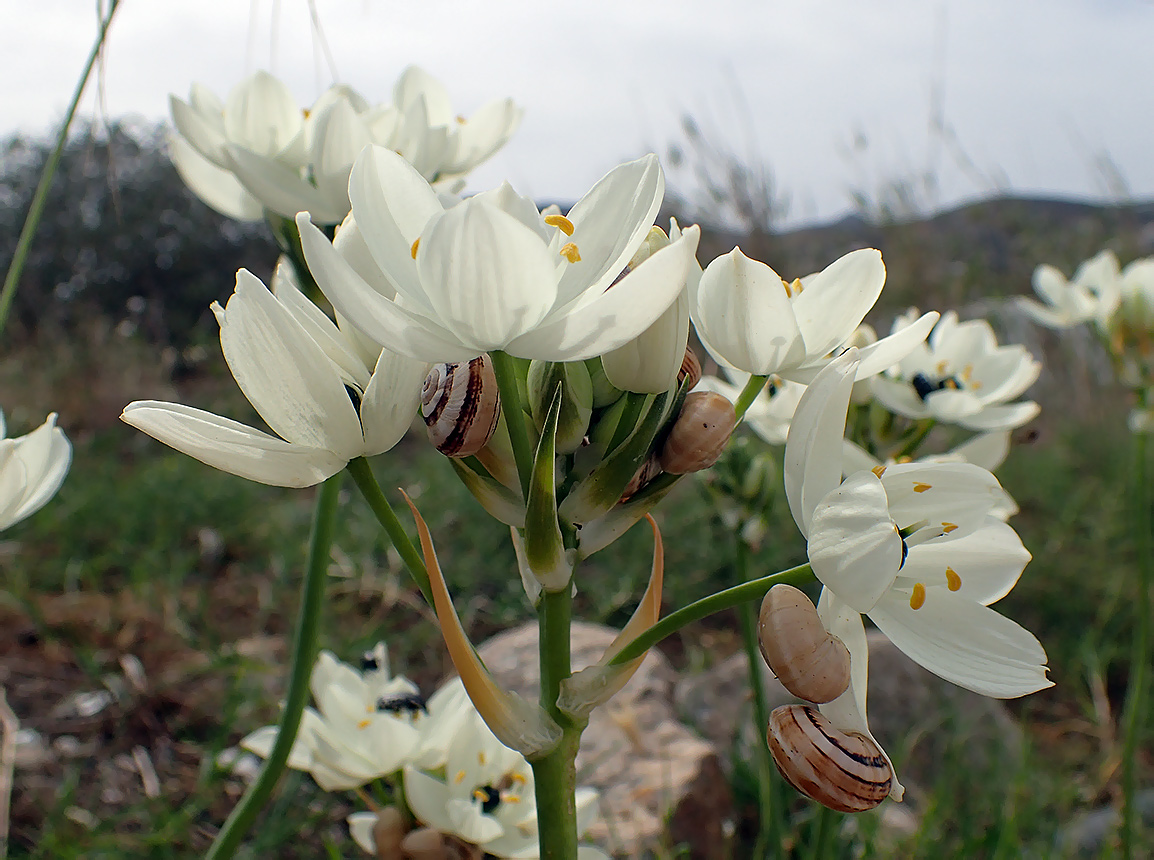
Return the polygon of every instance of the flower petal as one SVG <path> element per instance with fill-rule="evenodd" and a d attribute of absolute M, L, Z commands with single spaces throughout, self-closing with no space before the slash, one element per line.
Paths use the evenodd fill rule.
<path fill-rule="evenodd" d="M 421 402 L 422 385 L 429 368 L 428 363 L 392 353 L 386 349 L 381 351 L 369 383 L 363 394 L 360 409 L 361 422 L 363 427 L 365 456 L 373 456 L 392 449 L 404 436 L 412 424 Z"/>
<path fill-rule="evenodd" d="M 244 187 L 232 172 L 213 164 L 182 138 L 172 134 L 168 139 L 170 157 L 183 182 L 206 204 L 215 211 L 227 217 L 244 221 L 254 221 L 264 219 L 264 205 Z"/>
<path fill-rule="evenodd" d="M 333 206 L 316 187 L 302 178 L 298 170 L 288 166 L 270 157 L 261 155 L 231 143 L 226 149 L 230 165 L 240 183 L 267 208 L 287 218 L 294 218 L 299 211 L 308 211 L 319 223 L 332 224 L 339 223 L 348 211 Z"/>
<path fill-rule="evenodd" d="M 884 285 L 886 273 L 880 252 L 873 248 L 856 250 L 836 260 L 819 273 L 807 279 L 803 290 L 792 299 L 792 312 L 805 343 L 806 355 L 810 357 L 824 356 L 849 337 L 875 303 Z"/>
<path fill-rule="evenodd" d="M 975 602 L 988 605 L 1001 599 L 1013 588 L 1031 557 L 1013 528 L 1000 521 L 988 519 L 982 527 L 953 540 L 943 539 L 926 542 L 911 549 L 901 572 L 903 577 L 926 583 L 935 581 L 942 582 L 947 569 L 952 570 L 961 583 L 955 594 Z"/>
<path fill-rule="evenodd" d="M 42 508 L 56 493 L 66 477 L 72 458 L 72 447 L 62 430 L 56 427 L 57 413 L 50 413 L 42 425 L 26 435 L 11 440 L 12 456 L 21 462 L 23 470 L 23 485 L 21 494 L 1 498 L 10 499 L 16 505 L 3 519 L 8 525 L 26 518 Z"/>

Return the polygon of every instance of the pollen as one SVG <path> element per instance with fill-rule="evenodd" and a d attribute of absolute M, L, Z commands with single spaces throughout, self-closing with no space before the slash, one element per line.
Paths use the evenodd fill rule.
<path fill-rule="evenodd" d="M 503 798 L 503 802 L 510 803 L 520 803 L 520 795 L 509 794 L 511 795 L 507 795 Z"/>
<path fill-rule="evenodd" d="M 487 758 L 483 751 L 478 753 L 477 758 L 479 766 L 484 766 L 486 764 Z"/>
<path fill-rule="evenodd" d="M 411 256 L 415 261 L 417 254 L 420 240 L 419 236 L 412 244 L 410 254 L 411 252 Z"/>
<path fill-rule="evenodd" d="M 801 280 L 795 278 L 792 282 L 788 282 L 783 279 L 782 280 L 783 287 L 787 295 L 791 298 L 801 293 L 803 289 L 803 286 Z"/>
<path fill-rule="evenodd" d="M 523 775 L 519 773 L 513 773 L 509 775 L 509 779 L 512 783 L 520 785 L 525 785 L 527 781 Z"/>
<path fill-rule="evenodd" d="M 915 493 L 923 493 L 931 489 L 933 485 L 926 483 L 922 482 L 918 482 L 914 484 L 913 489 Z"/>
<path fill-rule="evenodd" d="M 887 467 L 884 465 L 879 465 L 872 468 L 871 470 L 879 479 L 883 476 L 885 472 Z"/>
<path fill-rule="evenodd" d="M 962 584 L 960 575 L 956 571 L 949 567 L 946 568 L 946 580 L 948 589 L 953 592 L 960 590 Z"/>
<path fill-rule="evenodd" d="M 465 117 L 461 115 L 457 115 L 455 119 L 458 124 L 463 125 L 467 123 L 467 121 Z"/>
<path fill-rule="evenodd" d="M 464 770 L 460 770 L 455 774 L 454 780 L 455 784 L 460 784 L 464 780 L 466 776 L 466 772 Z"/>
<path fill-rule="evenodd" d="M 574 224 L 566 217 L 559 214 L 551 214 L 544 217 L 545 224 L 558 228 L 567 236 L 571 236 L 574 231 Z"/>
<path fill-rule="evenodd" d="M 936 366 L 936 370 L 938 375 L 944 377 L 948 368 L 948 362 L 945 360 L 940 360 Z"/>
<path fill-rule="evenodd" d="M 571 263 L 575 263 L 581 260 L 581 257 L 577 245 L 573 242 L 569 242 L 562 246 L 559 253 L 562 256 Z"/>
<path fill-rule="evenodd" d="M 916 583 L 913 587 L 910 599 L 910 607 L 914 610 L 918 610 L 924 605 L 926 597 L 926 589 L 923 583 Z"/>
<path fill-rule="evenodd" d="M 943 533 L 948 534 L 957 529 L 959 525 L 947 522 L 942 522 Z"/>
<path fill-rule="evenodd" d="M 357 723 L 358 729 L 362 729 L 366 728 L 371 725 L 371 720 L 367 719 L 363 719 Z"/>

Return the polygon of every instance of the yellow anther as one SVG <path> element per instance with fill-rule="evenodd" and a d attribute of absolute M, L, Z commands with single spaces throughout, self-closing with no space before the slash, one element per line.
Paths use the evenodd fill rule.
<path fill-rule="evenodd" d="M 459 770 L 453 779 L 456 784 L 460 784 L 464 780 L 466 776 L 466 772 L 463 770 Z"/>
<path fill-rule="evenodd" d="M 420 240 L 419 236 L 412 244 L 411 249 L 411 257 L 415 260 L 416 258 Z"/>
<path fill-rule="evenodd" d="M 520 785 L 525 785 L 527 781 L 523 775 L 519 773 L 513 773 L 509 775 L 510 782 Z"/>
<path fill-rule="evenodd" d="M 782 284 L 787 296 L 792 297 L 798 294 L 804 289 L 800 279 L 795 279 L 791 282 L 787 282 L 783 277 Z"/>
<path fill-rule="evenodd" d="M 887 468 L 885 465 L 879 465 L 872 468 L 871 471 L 880 479 L 884 474 Z"/>
<path fill-rule="evenodd" d="M 947 522 L 942 522 L 943 533 L 948 534 L 957 529 L 959 525 Z"/>
<path fill-rule="evenodd" d="M 487 760 L 485 753 L 482 751 L 478 753 L 477 757 L 479 765 L 484 766 Z"/>
<path fill-rule="evenodd" d="M 943 380 L 941 384 L 943 389 L 957 390 L 961 387 L 958 381 L 951 377 Z"/>
<path fill-rule="evenodd" d="M 948 566 L 946 572 L 946 580 L 948 589 L 953 592 L 960 590 L 961 586 L 961 578 L 958 573 Z"/>
<path fill-rule="evenodd" d="M 566 236 L 571 236 L 574 231 L 574 224 L 566 217 L 559 214 L 551 214 L 544 217 L 544 221 L 547 225 L 559 228 Z"/>
<path fill-rule="evenodd" d="M 904 455 L 896 458 L 895 463 L 900 464 L 904 464 L 912 462 L 912 457 L 908 455 Z"/>
<path fill-rule="evenodd" d="M 358 729 L 362 729 L 366 728 L 371 725 L 371 720 L 365 719 L 360 721 L 357 725 Z"/>
<path fill-rule="evenodd" d="M 942 360 L 937 363 L 936 367 L 936 371 L 938 376 L 945 376 L 948 367 L 948 363 L 946 360 Z"/>
<path fill-rule="evenodd" d="M 916 583 L 913 588 L 910 600 L 910 607 L 914 610 L 918 610 L 924 605 L 926 597 L 926 589 L 923 583 Z"/>
<path fill-rule="evenodd" d="M 467 121 L 465 117 L 461 115 L 456 115 L 456 122 L 462 125 L 466 124 Z"/>
<path fill-rule="evenodd" d="M 561 256 L 565 257 L 568 262 L 575 263 L 581 260 L 581 257 L 576 243 L 570 242 L 562 246 L 559 252 Z"/>
<path fill-rule="evenodd" d="M 489 799 L 489 795 L 484 790 L 480 789 L 475 789 L 473 793 L 474 799 L 484 802 Z"/>
<path fill-rule="evenodd" d="M 964 366 L 960 375 L 963 380 L 968 381 L 971 379 L 973 372 L 973 364 L 968 364 Z"/>
<path fill-rule="evenodd" d="M 508 803 L 520 803 L 520 796 L 511 794 L 505 796 L 502 798 L 503 802 Z"/>
<path fill-rule="evenodd" d="M 913 488 L 915 493 L 923 493 L 931 489 L 932 485 L 927 483 L 921 482 L 915 483 Z"/>

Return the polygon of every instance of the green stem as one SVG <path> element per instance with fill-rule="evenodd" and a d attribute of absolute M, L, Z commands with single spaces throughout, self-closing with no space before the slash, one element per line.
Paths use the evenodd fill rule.
<path fill-rule="evenodd" d="M 255 817 L 264 806 L 284 770 L 297 735 L 304 708 L 309 696 L 309 679 L 316 656 L 321 613 L 324 600 L 327 568 L 336 520 L 340 484 L 342 476 L 340 472 L 322 484 L 318 492 L 311 533 L 307 567 L 304 579 L 295 632 L 288 689 L 274 744 L 259 774 L 228 818 L 210 848 L 205 860 L 226 860 L 231 857 Z"/>
<path fill-rule="evenodd" d="M 107 13 L 101 21 L 96 40 L 91 50 L 62 122 L 55 147 L 44 167 L 34 194 L 0 293 L 0 333 L 4 329 L 13 299 L 45 206 L 49 189 L 67 143 L 68 134 L 82 95 L 103 47 L 113 17 L 119 5 L 119 0 L 110 0 Z"/>
<path fill-rule="evenodd" d="M 1124 710 L 1123 794 L 1121 840 L 1121 852 L 1124 860 L 1138 856 L 1138 847 L 1135 843 L 1139 824 L 1136 803 L 1139 753 L 1146 716 L 1146 690 L 1150 656 L 1151 574 L 1151 501 L 1146 434 L 1138 433 L 1134 435 L 1135 466 L 1134 471 L 1135 480 L 1133 505 L 1138 555 L 1138 599 L 1133 637 L 1128 692 Z"/>
<path fill-rule="evenodd" d="M 894 456 L 894 460 L 899 460 L 905 457 L 912 457 L 934 427 L 937 422 L 933 419 L 925 419 L 919 423 L 915 432 L 901 447 Z"/>
<path fill-rule="evenodd" d="M 801 585 L 814 581 L 814 576 L 808 563 L 743 583 L 710 595 L 669 614 L 631 641 L 610 661 L 610 665 L 619 665 L 642 655 L 651 647 L 686 625 L 712 614 L 761 597 L 775 584 L 782 583 Z"/>
<path fill-rule="evenodd" d="M 523 498 L 527 499 L 534 458 L 534 447 L 531 443 L 519 394 L 518 377 L 514 358 L 501 351 L 495 351 L 490 354 L 500 393 L 502 412 L 505 419 L 522 489 Z"/>
<path fill-rule="evenodd" d="M 366 458 L 358 457 L 349 462 L 347 468 L 365 499 L 389 537 L 420 590 L 427 604 L 433 606 L 433 600 L 428 574 L 422 558 L 403 527 L 380 488 Z"/>
<path fill-rule="evenodd" d="M 753 858 L 766 858 L 768 845 L 780 845 L 782 832 L 772 758 L 767 744 L 766 735 L 770 715 L 763 676 L 760 666 L 763 660 L 760 651 L 758 633 L 758 610 L 754 601 L 744 601 L 738 607 L 743 642 L 747 658 L 749 680 L 753 696 L 753 713 L 756 765 L 760 818 Z M 739 533 L 735 533 L 735 555 L 737 579 L 742 583 L 747 579 L 749 549 Z"/>
<path fill-rule="evenodd" d="M 739 421 L 765 386 L 768 376 L 755 376 L 750 377 L 739 396 L 737 401 L 734 405 L 735 411 Z"/>
<path fill-rule="evenodd" d="M 814 860 L 825 860 L 829 855 L 829 842 L 832 835 L 834 822 L 837 815 L 834 811 L 824 806 L 819 806 L 816 818 L 817 831 L 811 845 L 810 857 Z"/>

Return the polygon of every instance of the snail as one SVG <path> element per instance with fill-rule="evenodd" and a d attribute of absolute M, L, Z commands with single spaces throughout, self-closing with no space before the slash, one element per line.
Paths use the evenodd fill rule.
<path fill-rule="evenodd" d="M 846 691 L 850 680 L 850 655 L 845 645 L 825 629 L 813 604 L 803 592 L 791 585 L 777 584 L 766 594 L 760 609 L 758 631 L 761 652 L 766 662 L 785 688 L 796 697 L 814 703 L 831 702 Z"/>
<path fill-rule="evenodd" d="M 429 828 L 420 828 L 411 831 L 405 836 L 401 844 L 404 857 L 410 860 L 447 860 L 448 856 L 445 839 L 439 831 Z"/>
<path fill-rule="evenodd" d="M 829 808 L 843 812 L 860 812 L 876 807 L 889 795 L 893 779 L 892 768 L 879 747 L 866 735 L 842 732 L 814 708 L 804 705 L 789 705 L 776 708 L 770 716 L 767 741 L 774 760 L 783 777 L 798 791 Z"/>
<path fill-rule="evenodd" d="M 714 392 L 701 391 L 689 393 L 659 453 L 658 461 L 664 471 L 674 474 L 682 474 L 699 471 L 709 467 L 719 458 L 736 424 L 736 415 L 732 403 L 723 396 Z"/>
<path fill-rule="evenodd" d="M 637 493 L 661 473 L 662 469 L 656 457 L 650 456 L 638 469 L 624 489 L 620 501 L 624 502 Z"/>
<path fill-rule="evenodd" d="M 467 362 L 455 363 L 441 363 L 433 366 L 423 383 L 421 412 L 428 430 L 430 439 L 438 450 L 450 457 L 466 457 L 475 454 L 487 444 L 495 431 L 500 415 L 500 403 L 497 383 L 490 357 L 486 354 Z"/>
<path fill-rule="evenodd" d="M 399 810 L 393 806 L 386 806 L 377 811 L 377 818 L 373 825 L 372 834 L 375 855 L 378 860 L 403 860 L 402 844 L 405 834 L 405 825 L 403 817 Z"/>
<path fill-rule="evenodd" d="M 702 370 L 700 362 L 693 350 L 687 346 L 680 369 L 678 372 L 677 381 L 679 385 L 685 382 L 687 390 L 692 390 L 700 380 L 702 375 Z"/>

